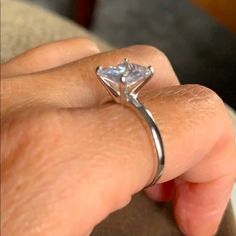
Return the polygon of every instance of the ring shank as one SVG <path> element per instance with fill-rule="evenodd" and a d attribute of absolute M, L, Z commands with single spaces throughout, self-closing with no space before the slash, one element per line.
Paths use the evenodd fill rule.
<path fill-rule="evenodd" d="M 150 111 L 143 106 L 134 96 L 130 95 L 128 101 L 124 105 L 131 107 L 131 108 L 137 112 L 138 112 L 139 116 L 145 121 L 147 129 L 149 130 L 152 137 L 153 144 L 155 151 L 157 159 L 157 163 L 156 174 L 154 178 L 151 183 L 147 186 L 145 188 L 149 187 L 153 185 L 158 181 L 162 174 L 164 167 L 165 162 L 164 149 L 162 140 L 161 136 L 154 119 Z"/>

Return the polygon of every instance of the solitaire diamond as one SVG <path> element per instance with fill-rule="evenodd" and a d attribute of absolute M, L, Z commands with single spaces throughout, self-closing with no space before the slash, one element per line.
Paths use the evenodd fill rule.
<path fill-rule="evenodd" d="M 127 59 L 126 59 L 121 63 L 115 66 L 111 66 L 106 68 L 98 67 L 97 70 L 97 74 L 98 76 L 106 86 L 113 95 L 120 95 L 121 84 L 123 84 L 124 89 L 129 93 L 137 93 L 144 83 L 146 83 L 148 79 L 152 77 L 153 73 L 154 72 L 152 67 L 145 67 L 140 65 L 129 63 Z"/>

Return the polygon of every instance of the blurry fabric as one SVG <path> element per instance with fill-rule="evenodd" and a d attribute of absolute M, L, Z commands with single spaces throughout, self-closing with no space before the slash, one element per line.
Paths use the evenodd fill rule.
<path fill-rule="evenodd" d="M 17 55 L 29 49 L 39 45 L 47 42 L 69 38 L 82 36 L 91 38 L 95 40 L 101 50 L 106 50 L 112 48 L 108 44 L 103 41 L 95 36 L 91 34 L 83 28 L 77 26 L 77 24 L 70 20 L 57 15 L 42 8 L 34 6 L 33 4 L 26 3 L 23 1 L 5 0 L 1 2 L 1 62 L 4 62 Z"/>

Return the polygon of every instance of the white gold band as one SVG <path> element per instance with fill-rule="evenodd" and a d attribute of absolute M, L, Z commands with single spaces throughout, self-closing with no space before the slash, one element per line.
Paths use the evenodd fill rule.
<path fill-rule="evenodd" d="M 126 106 L 132 107 L 130 108 L 134 110 L 139 113 L 140 118 L 144 120 L 146 124 L 145 125 L 147 130 L 150 134 L 152 138 L 153 145 L 155 150 L 156 159 L 157 159 L 155 175 L 151 183 L 146 186 L 146 188 L 151 186 L 155 184 L 158 181 L 162 174 L 164 167 L 165 162 L 164 153 L 164 149 L 162 139 L 158 128 L 152 115 L 150 111 L 143 106 L 137 99 L 131 96 L 128 103 L 126 103 Z"/>

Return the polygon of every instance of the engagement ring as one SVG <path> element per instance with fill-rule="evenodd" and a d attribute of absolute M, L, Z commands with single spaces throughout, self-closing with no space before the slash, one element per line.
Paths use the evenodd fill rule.
<path fill-rule="evenodd" d="M 165 160 L 163 144 L 161 136 L 154 119 L 150 111 L 141 104 L 138 99 L 138 94 L 141 88 L 150 80 L 154 73 L 154 69 L 150 66 L 146 67 L 140 65 L 129 63 L 128 59 L 125 59 L 123 62 L 115 66 L 111 66 L 104 68 L 100 66 L 97 68 L 96 72 L 101 82 L 112 96 L 114 100 L 118 103 L 131 108 L 137 112 L 146 125 L 146 127 L 150 132 L 152 139 L 156 157 L 157 157 L 155 176 L 151 183 L 147 187 L 154 185 L 158 181 L 162 174 L 164 167 Z"/>

